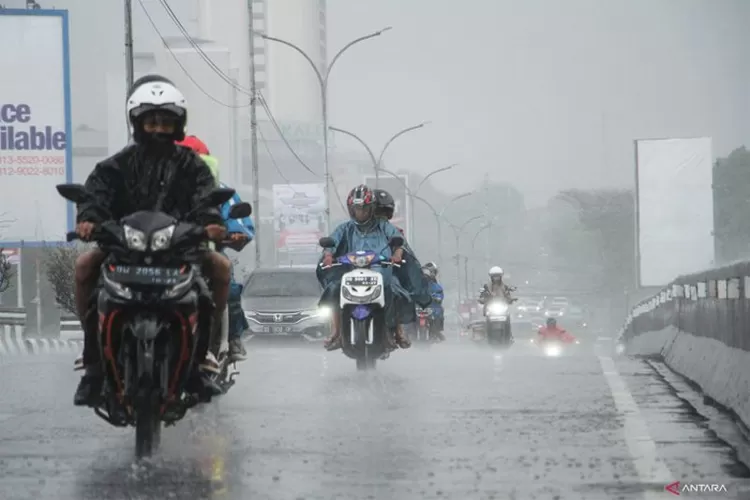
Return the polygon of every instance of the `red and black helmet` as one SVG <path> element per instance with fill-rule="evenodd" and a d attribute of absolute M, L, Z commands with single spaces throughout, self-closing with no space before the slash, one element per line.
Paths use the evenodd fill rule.
<path fill-rule="evenodd" d="M 357 207 L 369 208 L 371 212 L 374 212 L 376 202 L 374 193 L 368 186 L 361 184 L 350 191 L 350 192 L 347 198 L 347 206 L 350 217 L 354 218 L 354 208 Z"/>

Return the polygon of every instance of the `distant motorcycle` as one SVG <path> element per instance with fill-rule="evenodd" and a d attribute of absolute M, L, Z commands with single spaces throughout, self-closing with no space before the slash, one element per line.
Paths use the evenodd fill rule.
<path fill-rule="evenodd" d="M 484 309 L 485 321 L 485 334 L 487 341 L 490 345 L 508 346 L 512 344 L 512 338 L 510 318 L 510 304 L 504 298 L 498 297 L 494 297 L 487 302 Z"/>
<path fill-rule="evenodd" d="M 333 313 L 341 315 L 341 336 L 343 353 L 350 358 L 355 359 L 357 370 L 367 370 L 374 369 L 378 358 L 383 359 L 392 351 L 395 344 L 392 333 L 388 330 L 385 314 L 385 293 L 383 275 L 371 268 L 375 266 L 399 266 L 392 263 L 379 252 L 365 251 L 356 251 L 337 258 L 335 263 L 325 269 L 342 266 L 352 269 L 342 275 L 340 295 L 340 310 Z M 319 245 L 324 248 L 335 248 L 335 241 L 329 237 L 320 238 Z M 388 246 L 397 247 L 403 245 L 403 237 L 392 237 Z"/>
<path fill-rule="evenodd" d="M 430 333 L 432 326 L 432 308 L 425 308 L 417 307 L 417 314 L 418 318 L 416 336 L 415 341 L 422 343 L 430 342 L 432 340 Z"/>
<path fill-rule="evenodd" d="M 192 222 L 191 213 L 179 221 L 163 212 L 140 211 L 116 221 L 103 222 L 95 227 L 91 238 L 110 255 L 102 265 L 101 285 L 96 298 L 99 315 L 97 339 L 105 380 L 95 413 L 114 427 L 135 426 L 135 453 L 137 458 L 150 456 L 160 445 L 162 423 L 172 425 L 183 418 L 188 410 L 201 401 L 186 388 L 194 367 L 199 331 L 206 332 L 210 327 L 212 304 L 204 278 L 200 274 L 199 259 L 202 246 L 208 239 L 205 228 Z M 91 201 L 93 197 L 81 184 L 65 184 L 56 186 L 60 195 L 76 204 Z M 200 202 L 200 207 L 219 206 L 235 195 L 233 189 L 216 189 Z M 248 204 L 236 204 L 229 213 L 234 218 L 243 217 Z M 78 238 L 77 233 L 68 233 L 67 240 L 72 241 Z"/>

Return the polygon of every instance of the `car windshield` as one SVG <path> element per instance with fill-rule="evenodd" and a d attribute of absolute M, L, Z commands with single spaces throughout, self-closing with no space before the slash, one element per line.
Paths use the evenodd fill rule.
<path fill-rule="evenodd" d="M 256 272 L 251 275 L 243 291 L 243 296 L 248 297 L 304 297 L 317 296 L 321 294 L 321 288 L 313 270 L 308 271 L 292 272 Z"/>

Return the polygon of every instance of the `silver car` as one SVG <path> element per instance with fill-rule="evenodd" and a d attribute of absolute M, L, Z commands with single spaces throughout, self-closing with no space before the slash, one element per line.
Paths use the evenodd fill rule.
<path fill-rule="evenodd" d="M 246 334 L 246 339 L 269 339 L 311 341 L 323 341 L 331 332 L 331 309 L 318 306 L 322 290 L 313 268 L 263 268 L 254 270 L 246 281 L 243 292 L 242 301 L 249 328 Z"/>

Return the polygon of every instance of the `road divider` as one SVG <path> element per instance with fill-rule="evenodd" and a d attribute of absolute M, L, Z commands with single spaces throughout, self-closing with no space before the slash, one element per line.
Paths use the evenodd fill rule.
<path fill-rule="evenodd" d="M 734 413 L 746 426 L 750 426 L 750 372 L 747 368 L 750 364 L 750 262 L 741 262 L 680 277 L 666 287 L 633 308 L 619 333 L 618 342 L 624 354 L 662 358 L 671 369 L 697 384 L 707 397 Z"/>

